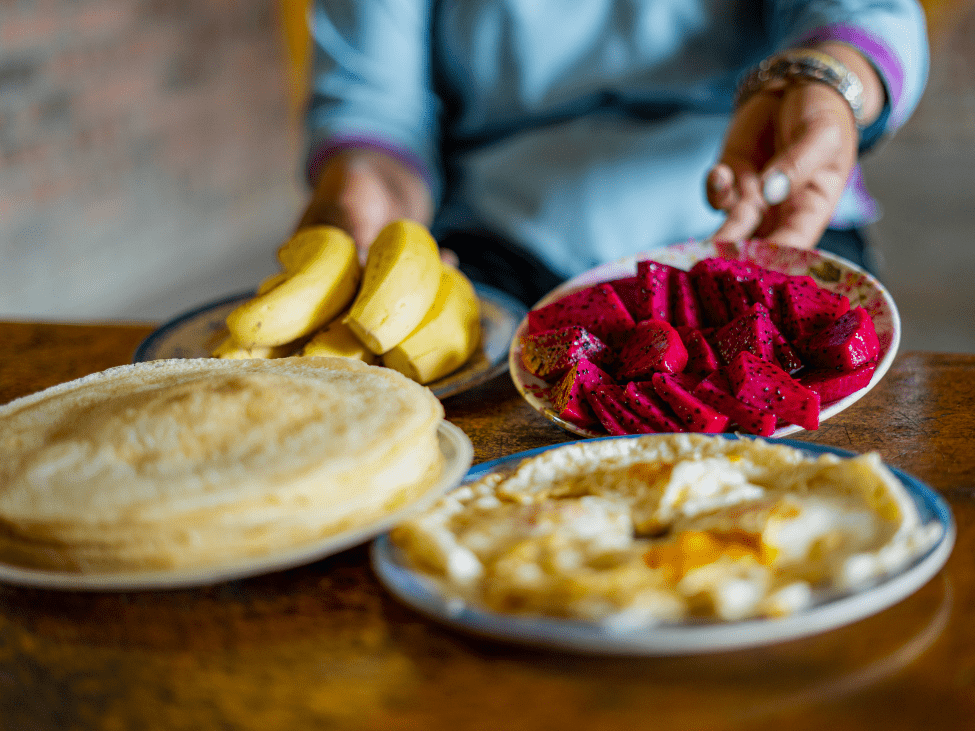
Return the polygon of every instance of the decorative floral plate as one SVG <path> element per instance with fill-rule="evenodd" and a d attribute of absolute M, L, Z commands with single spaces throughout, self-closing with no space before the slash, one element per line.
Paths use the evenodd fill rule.
<path fill-rule="evenodd" d="M 862 306 L 872 318 L 880 344 L 877 367 L 869 384 L 862 389 L 840 400 L 824 405 L 820 412 L 820 423 L 844 410 L 861 398 L 875 386 L 890 368 L 900 343 L 901 329 L 899 313 L 891 295 L 876 278 L 853 264 L 831 253 L 817 250 L 803 250 L 759 240 L 739 242 L 714 242 L 709 240 L 687 242 L 640 254 L 594 268 L 564 283 L 541 299 L 536 307 L 551 303 L 571 292 L 599 283 L 635 275 L 638 260 L 652 260 L 687 270 L 701 259 L 717 256 L 732 259 L 747 260 L 765 268 L 792 275 L 809 275 L 822 287 L 847 296 L 852 307 Z M 605 432 L 588 429 L 562 419 L 558 416 L 549 397 L 550 385 L 528 372 L 521 362 L 521 338 L 527 331 L 527 316 L 520 324 L 511 343 L 509 354 L 509 369 L 516 388 L 533 408 L 548 419 L 566 430 L 584 437 L 605 436 Z M 784 424 L 771 435 L 778 438 L 800 431 L 802 427 Z"/>

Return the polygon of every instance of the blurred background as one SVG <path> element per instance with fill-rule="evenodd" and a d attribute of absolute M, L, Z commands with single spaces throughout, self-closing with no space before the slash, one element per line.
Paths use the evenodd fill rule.
<path fill-rule="evenodd" d="M 302 26 L 308 0 L 0 0 L 0 319 L 160 321 L 252 286 L 278 268 L 273 254 L 293 228 L 305 196 L 300 111 L 308 49 Z M 864 161 L 866 179 L 886 213 L 870 233 L 885 262 L 880 276 L 896 300 L 903 320 L 902 350 L 975 351 L 975 21 L 973 0 L 925 0 L 933 54 L 929 87 L 914 117 L 894 139 Z"/>

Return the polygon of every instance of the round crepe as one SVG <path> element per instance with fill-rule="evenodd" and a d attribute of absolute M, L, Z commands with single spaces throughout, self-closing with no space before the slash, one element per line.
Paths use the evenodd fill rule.
<path fill-rule="evenodd" d="M 338 357 L 239 361 L 213 359 L 161 360 L 114 368 L 19 399 L 0 408 L 0 560 L 20 566 L 89 573 L 212 566 L 286 549 L 361 526 L 406 504 L 439 477 L 443 462 L 437 431 L 444 409 L 430 391 L 393 371 Z"/>

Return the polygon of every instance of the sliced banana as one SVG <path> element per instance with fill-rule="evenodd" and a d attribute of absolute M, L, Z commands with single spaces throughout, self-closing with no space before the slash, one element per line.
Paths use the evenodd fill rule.
<path fill-rule="evenodd" d="M 468 360 L 477 348 L 480 338 L 480 318 L 478 298 L 469 280 L 454 267 L 442 264 L 440 285 L 433 305 L 419 325 L 408 337 L 384 354 L 383 364 L 418 382 L 426 384 L 443 377 L 456 370 Z"/>
<path fill-rule="evenodd" d="M 264 281 L 258 295 L 240 305 L 227 316 L 227 326 L 235 341 L 245 348 L 280 346 L 311 334 L 336 317 L 353 300 L 360 281 L 360 269 L 354 242 L 348 234 L 336 227 L 320 226 L 300 230 L 277 252 L 284 271 Z"/>
<path fill-rule="evenodd" d="M 304 356 L 329 356 L 353 358 L 371 364 L 378 362 L 378 357 L 363 344 L 343 321 L 344 314 L 338 317 L 317 333 L 306 343 L 299 355 Z"/>
<path fill-rule="evenodd" d="M 383 354 L 405 339 L 420 323 L 433 304 L 440 286 L 441 266 L 437 243 L 423 225 L 407 220 L 399 220 L 389 224 L 379 234 L 369 250 L 360 289 L 344 322 L 374 354 Z"/>

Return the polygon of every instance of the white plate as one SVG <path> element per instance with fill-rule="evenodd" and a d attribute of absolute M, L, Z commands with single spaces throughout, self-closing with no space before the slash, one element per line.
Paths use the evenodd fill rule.
<path fill-rule="evenodd" d="M 948 504 L 932 489 L 897 469 L 890 468 L 914 500 L 923 524 L 936 523 L 941 528 L 939 541 L 901 572 L 885 578 L 865 590 L 826 597 L 807 609 L 785 618 L 727 622 L 678 623 L 631 631 L 614 631 L 593 623 L 501 614 L 471 606 L 438 590 L 434 582 L 409 568 L 385 534 L 371 544 L 371 563 L 380 580 L 394 596 L 430 618 L 471 633 L 520 644 L 589 653 L 620 655 L 686 655 L 759 646 L 804 637 L 842 626 L 875 614 L 909 596 L 937 574 L 951 553 L 955 536 L 955 524 Z M 552 445 L 472 467 L 464 482 L 474 481 L 489 473 L 510 470 L 524 459 L 561 445 Z M 787 440 L 767 440 L 788 445 L 813 455 L 827 452 L 847 457 L 853 453 L 827 446 Z M 612 439 L 631 437 L 602 437 Z"/>
<path fill-rule="evenodd" d="M 820 423 L 842 411 L 861 398 L 877 384 L 891 366 L 900 343 L 901 328 L 898 310 L 891 296 L 876 278 L 849 262 L 828 252 L 803 250 L 773 244 L 765 241 L 754 240 L 736 243 L 704 241 L 691 241 L 640 254 L 600 266 L 571 279 L 545 296 L 535 307 L 548 304 L 573 291 L 599 283 L 635 275 L 637 260 L 653 260 L 687 270 L 699 260 L 714 256 L 751 261 L 765 268 L 793 275 L 810 275 L 823 288 L 849 297 L 851 307 L 862 306 L 872 317 L 880 345 L 877 367 L 869 384 L 862 389 L 842 399 L 825 405 L 820 412 Z M 509 356 L 509 369 L 516 388 L 534 409 L 567 431 L 586 437 L 605 436 L 605 431 L 584 428 L 560 418 L 549 400 L 550 385 L 534 376 L 524 368 L 521 358 L 521 338 L 527 331 L 527 316 L 520 324 L 512 341 Z M 795 425 L 783 425 L 771 435 L 778 438 L 800 431 L 802 427 Z"/>
<path fill-rule="evenodd" d="M 518 325 L 527 313 L 523 304 L 506 293 L 478 283 L 473 283 L 480 303 L 482 337 L 480 346 L 468 362 L 457 371 L 428 385 L 436 396 L 441 399 L 468 390 L 501 374 L 507 369 L 510 344 Z M 133 362 L 173 358 L 188 358 L 209 357 L 213 349 L 227 334 L 225 323 L 226 316 L 238 305 L 253 296 L 252 291 L 207 304 L 177 317 L 159 327 L 136 350 Z"/>
<path fill-rule="evenodd" d="M 449 422 L 442 421 L 438 430 L 439 442 L 445 461 L 443 470 L 438 480 L 430 485 L 414 502 L 367 524 L 296 548 L 264 556 L 243 559 L 237 562 L 203 568 L 115 573 L 83 574 L 31 569 L 0 563 L 0 582 L 48 589 L 102 591 L 121 591 L 176 588 L 206 585 L 268 573 L 307 564 L 370 540 L 416 512 L 429 507 L 442 495 L 460 483 L 473 460 L 473 448 L 469 439 L 461 429 Z"/>

